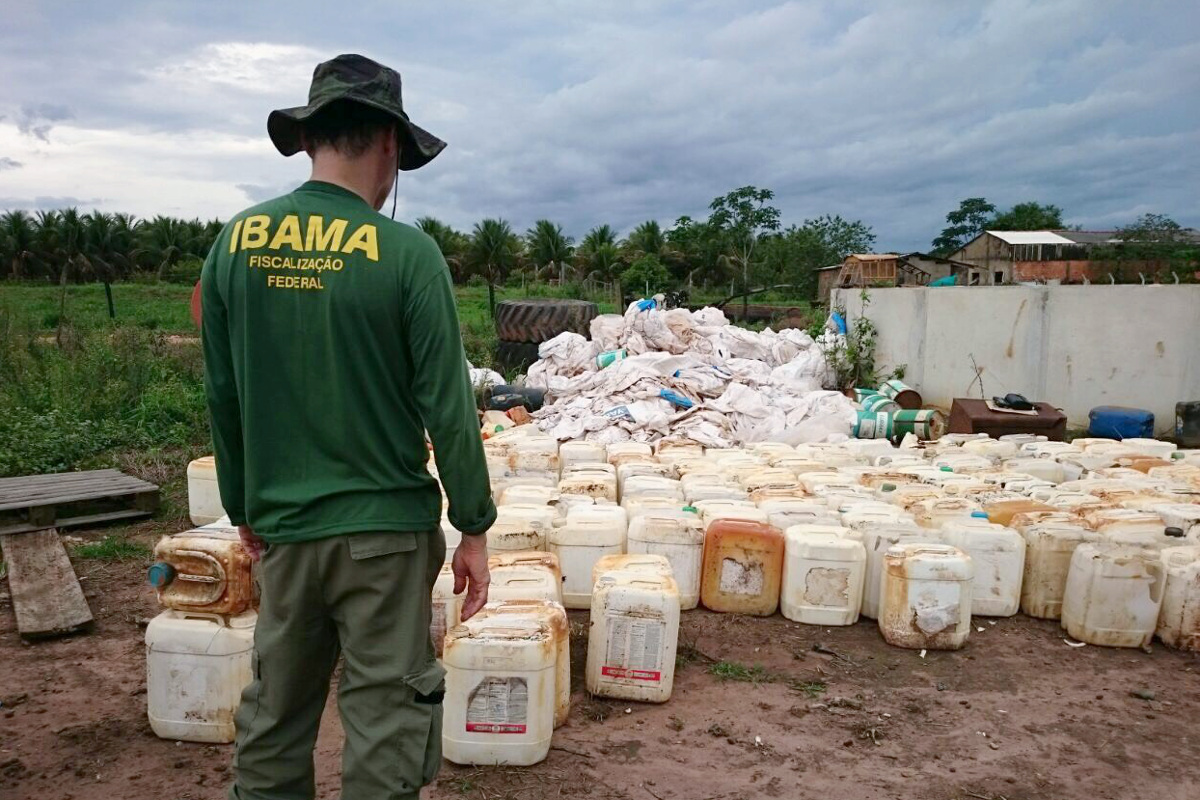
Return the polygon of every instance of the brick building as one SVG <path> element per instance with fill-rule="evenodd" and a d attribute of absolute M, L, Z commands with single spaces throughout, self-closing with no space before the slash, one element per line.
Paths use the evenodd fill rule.
<path fill-rule="evenodd" d="M 1095 248 L 1120 244 L 1116 231 L 1045 231 L 984 231 L 949 257 L 966 265 L 955 269 L 954 274 L 959 275 L 959 285 L 992 285 L 1039 281 L 1056 281 L 1067 283 L 1098 280 L 1102 265 L 1091 258 Z"/>

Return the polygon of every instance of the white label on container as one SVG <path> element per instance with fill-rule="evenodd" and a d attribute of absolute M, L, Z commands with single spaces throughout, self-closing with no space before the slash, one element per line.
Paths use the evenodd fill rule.
<path fill-rule="evenodd" d="M 618 613 L 605 616 L 608 633 L 605 662 L 601 670 L 602 675 L 613 678 L 650 682 L 661 682 L 663 650 L 667 624 L 659 618 L 634 617 Z"/>
<path fill-rule="evenodd" d="M 805 588 L 805 601 L 813 606 L 844 607 L 848 605 L 850 570 L 844 569 L 818 567 L 810 569 L 806 575 Z"/>
<path fill-rule="evenodd" d="M 725 558 L 722 562 L 719 584 L 720 591 L 729 594 L 756 596 L 763 593 L 765 581 L 763 565 L 758 562 L 744 563 L 731 558 Z"/>
<path fill-rule="evenodd" d="M 524 678 L 510 677 L 488 677 L 481 681 L 469 694 L 465 728 L 467 732 L 506 734 L 524 734 L 527 730 L 527 714 L 529 695 L 527 682 Z"/>

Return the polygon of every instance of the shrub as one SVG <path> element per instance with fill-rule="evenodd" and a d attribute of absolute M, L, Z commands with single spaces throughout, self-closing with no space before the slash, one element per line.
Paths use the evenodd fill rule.
<path fill-rule="evenodd" d="M 621 274 L 621 282 L 623 287 L 636 293 L 646 291 L 649 295 L 668 288 L 671 276 L 664 265 L 654 255 L 646 255 L 637 260 Z"/>

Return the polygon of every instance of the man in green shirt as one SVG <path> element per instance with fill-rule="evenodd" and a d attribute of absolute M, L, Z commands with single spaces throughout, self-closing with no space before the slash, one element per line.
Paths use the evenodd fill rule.
<path fill-rule="evenodd" d="M 400 74 L 360 55 L 342 55 L 315 68 L 307 106 L 274 111 L 267 122 L 270 138 L 286 157 L 304 149 L 312 159 L 312 179 L 291 193 L 248 209 L 226 224 L 203 267 L 201 290 L 206 383 L 222 503 L 252 554 L 261 557 L 262 598 L 255 638 L 254 676 L 238 711 L 233 800 L 306 800 L 314 796 L 313 750 L 334 664 L 344 656 L 337 701 L 345 732 L 342 796 L 356 800 L 415 798 L 440 768 L 443 670 L 434 657 L 429 634 L 432 585 L 444 559 L 440 491 L 427 468 L 426 430 L 432 442 L 453 525 L 465 534 L 453 560 L 456 592 L 467 591 L 462 616 L 469 617 L 487 601 L 486 531 L 496 519 L 449 274 L 437 245 L 425 234 L 378 214 L 400 171 L 423 167 L 446 145 L 411 122 L 401 106 Z"/>

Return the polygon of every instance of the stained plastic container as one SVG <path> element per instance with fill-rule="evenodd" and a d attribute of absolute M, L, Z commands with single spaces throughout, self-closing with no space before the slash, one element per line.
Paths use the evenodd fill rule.
<path fill-rule="evenodd" d="M 684 500 L 683 490 L 679 481 L 657 475 L 631 475 L 624 479 L 623 483 L 619 483 L 619 496 L 622 502 L 651 497 L 674 501 L 682 504 Z"/>
<path fill-rule="evenodd" d="M 1060 619 L 1071 560 L 1075 549 L 1081 544 L 1101 541 L 1101 537 L 1081 525 L 1060 521 L 1046 521 L 1029 526 L 1022 532 L 1026 542 L 1026 555 L 1021 593 L 1021 610 L 1029 616 L 1046 619 Z"/>
<path fill-rule="evenodd" d="M 1149 548 L 1107 543 L 1083 543 L 1073 552 L 1062 608 L 1062 624 L 1071 637 L 1089 644 L 1114 647 L 1142 647 L 1149 644 L 1155 632 L 1163 598 L 1165 575 L 1159 551 Z"/>
<path fill-rule="evenodd" d="M 217 480 L 214 456 L 205 456 L 190 462 L 187 469 L 189 516 L 194 525 L 201 526 L 213 523 L 226 515 L 221 502 Z"/>
<path fill-rule="evenodd" d="M 462 536 L 463 534 L 452 525 L 447 517 L 443 515 L 440 525 L 442 531 L 446 546 L 444 561 L 446 564 L 450 564 L 458 547 L 461 543 Z"/>
<path fill-rule="evenodd" d="M 665 557 L 669 563 L 674 576 L 679 594 L 681 609 L 688 610 L 697 607 L 699 602 L 704 539 L 705 533 L 697 516 L 685 513 L 673 514 L 657 514 L 652 511 L 639 515 L 631 520 L 628 531 L 627 550 L 630 555 L 650 554 Z"/>
<path fill-rule="evenodd" d="M 488 554 L 493 555 L 503 552 L 535 550 L 545 552 L 548 532 L 552 528 L 556 514 L 555 510 L 547 506 L 520 504 L 500 505 L 497 510 L 497 521 L 487 533 Z"/>
<path fill-rule="evenodd" d="M 767 524 L 734 519 L 717 519 L 707 529 L 702 563 L 701 598 L 704 605 L 712 611 L 763 616 L 770 616 L 777 609 L 780 595 L 784 552 L 783 532 Z"/>
<path fill-rule="evenodd" d="M 500 505 L 549 505 L 558 499 L 559 491 L 555 486 L 535 485 L 518 485 L 507 486 L 501 494 Z"/>
<path fill-rule="evenodd" d="M 1048 511 L 1053 511 L 1054 507 L 1026 498 L 1024 499 L 1012 499 L 986 502 L 982 503 L 982 509 L 986 514 L 989 521 L 1001 525 L 1009 525 L 1015 515 L 1026 513 Z"/>
<path fill-rule="evenodd" d="M 640 460 L 653 461 L 653 451 L 648 444 L 632 442 L 608 444 L 606 454 L 608 463 L 617 466 L 625 462 Z"/>
<path fill-rule="evenodd" d="M 440 570 L 433 587 L 431 597 L 431 612 L 430 635 L 436 656 L 441 659 L 446 632 L 461 623 L 461 609 L 466 594 L 453 595 L 454 577 L 451 564 L 447 563 Z"/>
<path fill-rule="evenodd" d="M 1162 549 L 1161 555 L 1166 577 L 1163 599 L 1156 630 L 1158 637 L 1168 646 L 1185 650 L 1200 651 L 1200 544 Z"/>
<path fill-rule="evenodd" d="M 528 766 L 542 761 L 548 754 L 554 725 L 556 704 L 558 644 L 553 627 L 532 617 L 507 615 L 472 618 L 447 633 L 443 657 L 446 691 L 443 707 L 443 757 L 456 764 Z"/>
<path fill-rule="evenodd" d="M 561 727 L 569 719 L 571 690 L 570 665 L 570 638 L 569 621 L 565 610 L 561 604 L 542 600 L 508 600 L 488 603 L 475 615 L 479 618 L 507 616 L 529 617 L 542 622 L 552 629 L 557 645 L 555 677 L 555 703 L 554 728 Z"/>
<path fill-rule="evenodd" d="M 241 613 L 258 606 L 252 559 L 242 544 L 236 528 L 214 525 L 162 537 L 154 548 L 155 563 L 149 569 L 149 581 L 155 586 L 160 606 L 173 610 L 225 615 Z"/>
<path fill-rule="evenodd" d="M 742 501 L 749 502 L 749 495 L 744 488 L 733 483 L 721 481 L 723 482 L 708 482 L 692 483 L 684 490 L 684 496 L 687 503 L 692 504 L 708 501 Z"/>
<path fill-rule="evenodd" d="M 693 506 L 696 510 L 706 530 L 718 519 L 733 519 L 763 523 L 767 523 L 767 514 L 760 509 L 747 501 L 723 500 L 706 500 L 696 502 Z"/>
<path fill-rule="evenodd" d="M 974 573 L 970 558 L 952 545 L 923 544 L 900 544 L 889 549 L 885 555 L 878 623 L 882 636 L 888 644 L 908 649 L 955 650 L 965 645 L 970 633 L 972 606 L 971 586 Z"/>
<path fill-rule="evenodd" d="M 1027 457 L 1020 457 L 1005 461 L 1003 467 L 1005 471 L 1023 473 L 1048 482 L 1055 485 L 1067 479 L 1063 466 L 1057 462 L 1047 458 Z"/>
<path fill-rule="evenodd" d="M 599 580 L 600 576 L 608 572 L 635 572 L 642 571 L 665 577 L 674 577 L 673 567 L 665 556 L 652 554 L 626 554 L 604 556 L 594 565 L 592 574 L 593 584 Z"/>
<path fill-rule="evenodd" d="M 151 729 L 161 738 L 182 741 L 212 743 L 231 743 L 235 737 L 234 717 L 243 691 L 253 678 L 251 658 L 257 613 L 251 611 L 232 616 L 168 610 L 152 619 L 146 629 L 147 711 Z"/>
<path fill-rule="evenodd" d="M 593 593 L 586 673 L 586 685 L 589 692 L 599 696 L 644 702 L 666 703 L 672 693 L 680 614 L 680 604 L 678 590 L 672 578 L 642 570 L 617 570 L 605 572 L 599 576 Z"/>
<path fill-rule="evenodd" d="M 605 446 L 596 443 L 583 441 L 570 441 L 559 444 L 559 457 L 564 472 L 569 467 L 579 465 L 607 465 L 607 456 Z"/>
<path fill-rule="evenodd" d="M 1024 568 L 1026 544 L 1020 533 L 1008 527 L 992 524 L 981 518 L 960 523 L 951 522 L 942 526 L 943 541 L 967 554 L 973 562 L 974 574 L 972 589 L 972 614 L 980 616 L 1006 617 L 1016 614 L 1019 609 Z"/>
<path fill-rule="evenodd" d="M 941 498 L 922 501 L 915 506 L 911 510 L 918 524 L 924 527 L 940 528 L 947 523 L 970 518 L 973 513 L 981 510 L 980 504 L 965 498 Z"/>
<path fill-rule="evenodd" d="M 1122 444 L 1146 456 L 1167 460 L 1171 460 L 1174 453 L 1177 449 L 1177 445 L 1171 442 L 1162 441 L 1147 437 L 1141 438 L 1131 438 L 1123 440 Z"/>
<path fill-rule="evenodd" d="M 572 609 L 591 608 L 592 581 L 591 576 L 593 564 L 602 556 L 622 553 L 625 549 L 627 526 L 625 510 L 618 506 L 586 506 L 569 511 L 564 525 L 552 529 L 548 536 L 549 550 L 557 556 L 563 568 L 563 605 Z"/>
<path fill-rule="evenodd" d="M 881 588 L 885 554 L 890 548 L 898 544 L 910 544 L 921 543 L 932 544 L 941 543 L 940 531 L 922 528 L 909 521 L 908 523 L 893 523 L 872 527 L 863 531 L 863 543 L 866 561 L 865 565 L 863 598 L 860 613 L 872 619 L 878 619 L 881 600 Z"/>
<path fill-rule="evenodd" d="M 994 440 L 989 438 L 972 440 L 963 443 L 960 449 L 962 453 L 981 456 L 995 462 L 999 462 L 1007 459 L 1016 457 L 1018 450 L 1018 446 L 1015 442 Z"/>
<path fill-rule="evenodd" d="M 557 585 L 561 585 L 563 577 L 562 569 L 558 557 L 553 553 L 546 551 L 511 551 L 497 554 L 488 558 L 489 570 L 493 570 L 509 568 L 525 568 L 545 571 L 550 575 L 553 583 Z"/>
<path fill-rule="evenodd" d="M 491 580 L 488 590 L 488 602 L 495 602 L 506 600 L 542 600 L 561 603 L 562 595 L 561 581 L 557 581 L 549 570 L 530 565 L 491 566 Z M 461 612 L 461 601 L 457 602 Z"/>
<path fill-rule="evenodd" d="M 789 529 L 785 534 L 785 552 L 780 603 L 782 614 L 788 619 L 805 624 L 829 626 L 850 625 L 857 621 L 861 605 L 865 575 L 865 551 L 862 544 L 830 531 L 814 530 L 815 526 L 800 525 Z"/>
<path fill-rule="evenodd" d="M 772 499 L 760 501 L 758 505 L 759 509 L 767 514 L 769 524 L 783 531 L 796 524 L 839 524 L 838 516 L 826 505 L 815 500 L 795 499 Z"/>
<path fill-rule="evenodd" d="M 1200 504 L 1165 503 L 1152 506 L 1151 510 L 1157 513 L 1167 527 L 1179 527 L 1188 538 L 1200 533 Z"/>

